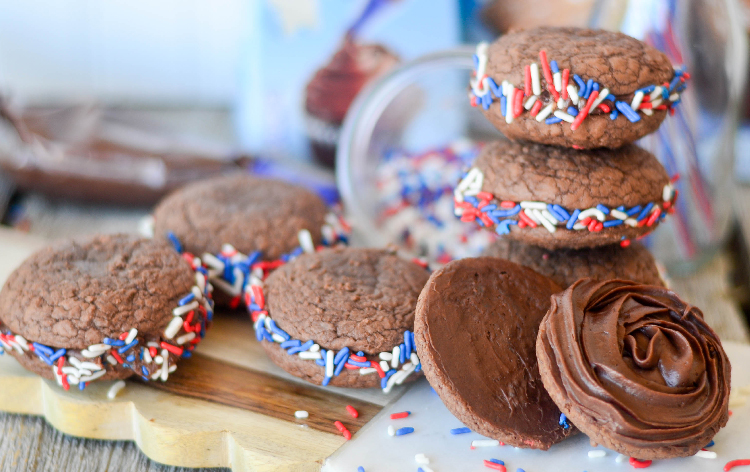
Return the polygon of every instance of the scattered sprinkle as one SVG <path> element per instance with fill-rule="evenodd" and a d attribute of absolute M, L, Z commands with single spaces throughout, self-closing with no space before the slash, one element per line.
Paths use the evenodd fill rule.
<path fill-rule="evenodd" d="M 491 459 L 489 460 L 484 460 L 483 462 L 485 467 L 503 472 L 506 472 L 506 468 L 503 461 L 496 459 Z"/>
<path fill-rule="evenodd" d="M 618 455 L 615 460 L 617 464 L 618 463 L 622 463 L 628 460 L 628 456 L 622 454 L 618 454 Z"/>
<path fill-rule="evenodd" d="M 398 436 L 410 434 L 414 432 L 414 428 L 410 427 L 402 427 L 395 431 L 395 435 Z"/>
<path fill-rule="evenodd" d="M 121 380 L 119 380 L 113 384 L 108 391 L 107 395 L 108 399 L 112 400 L 112 399 L 116 398 L 118 394 L 126 385 L 125 381 Z"/>
<path fill-rule="evenodd" d="M 730 471 L 733 468 L 739 466 L 750 466 L 750 459 L 737 459 L 739 460 L 734 460 L 729 462 L 724 466 L 723 470 L 726 472 Z"/>
<path fill-rule="evenodd" d="M 699 450 L 695 455 L 695 457 L 698 457 L 706 459 L 716 459 L 717 457 L 717 453 L 712 451 L 703 450 Z"/>
<path fill-rule="evenodd" d="M 354 418 L 358 418 L 359 414 L 357 410 L 352 406 L 351 405 L 347 405 L 346 408 L 347 412 Z"/>
<path fill-rule="evenodd" d="M 408 417 L 411 413 L 410 411 L 405 411 L 403 412 L 393 413 L 390 415 L 390 419 L 400 419 Z"/>
<path fill-rule="evenodd" d="M 387 431 L 388 435 L 391 436 L 395 436 L 395 428 L 391 425 L 389 425 Z"/>
<path fill-rule="evenodd" d="M 474 447 L 489 447 L 498 446 L 502 443 L 501 442 L 497 440 L 487 439 L 479 439 L 481 440 L 476 440 L 472 441 L 471 446 Z"/>
<path fill-rule="evenodd" d="M 606 456 L 607 452 L 603 450 L 590 450 L 592 451 L 588 451 L 588 457 L 591 458 L 601 458 Z"/>
<path fill-rule="evenodd" d="M 631 457 L 629 459 L 629 464 L 634 468 L 640 469 L 649 467 L 652 463 L 652 461 L 650 460 L 639 460 L 635 458 Z"/>
<path fill-rule="evenodd" d="M 422 453 L 420 453 L 415 455 L 415 461 L 419 464 L 429 464 L 430 462 L 429 458 L 428 458 Z"/>
<path fill-rule="evenodd" d="M 307 411 L 303 410 L 299 410 L 294 413 L 296 418 L 301 419 L 308 418 L 309 414 Z"/>
<path fill-rule="evenodd" d="M 457 435 L 461 434 L 472 433 L 471 432 L 470 428 L 466 427 L 463 427 L 459 428 L 455 428 L 450 430 L 451 435 Z"/>
<path fill-rule="evenodd" d="M 357 468 L 357 472 L 365 472 L 365 471 L 364 467 L 360 466 Z"/>

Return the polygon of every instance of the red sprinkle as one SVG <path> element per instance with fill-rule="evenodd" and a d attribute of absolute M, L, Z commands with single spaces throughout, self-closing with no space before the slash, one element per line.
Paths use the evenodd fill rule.
<path fill-rule="evenodd" d="M 524 92 L 526 96 L 531 96 L 532 94 L 531 76 L 530 65 L 526 65 L 525 68 L 525 85 Z"/>
<path fill-rule="evenodd" d="M 479 217 L 484 224 L 488 227 L 491 227 L 494 223 L 485 212 L 479 212 Z"/>
<path fill-rule="evenodd" d="M 674 183 L 678 181 L 680 179 L 680 175 L 679 173 L 675 173 L 670 179 L 670 183 Z"/>
<path fill-rule="evenodd" d="M 239 305 L 241 300 L 241 296 L 236 296 L 232 298 L 229 303 L 229 307 L 232 309 L 236 309 Z"/>
<path fill-rule="evenodd" d="M 493 462 L 488 460 L 484 460 L 484 466 L 491 469 L 498 470 L 502 472 L 506 472 L 507 469 L 504 465 Z"/>
<path fill-rule="evenodd" d="M 525 210 L 521 210 L 523 211 L 519 212 L 519 217 L 524 223 L 532 228 L 538 227 L 537 226 L 537 225 L 525 212 Z"/>
<path fill-rule="evenodd" d="M 575 118 L 574 122 L 571 125 L 571 130 L 574 131 L 578 128 L 583 121 L 588 115 L 593 104 L 593 103 L 597 98 L 599 94 L 599 91 L 595 90 L 591 92 L 591 93 L 584 107 Z"/>
<path fill-rule="evenodd" d="M 124 341 L 127 337 L 129 333 L 128 332 L 124 332 L 119 336 L 119 340 L 123 340 Z"/>
<path fill-rule="evenodd" d="M 519 89 L 515 89 L 513 99 L 513 114 L 515 118 L 521 115 L 523 111 L 523 92 Z"/>
<path fill-rule="evenodd" d="M 347 362 L 346 362 L 344 366 L 346 369 L 351 370 L 355 370 L 361 368 L 356 366 L 355 366 Z"/>
<path fill-rule="evenodd" d="M 470 105 L 473 107 L 477 107 L 477 103 L 476 96 L 472 94 L 470 98 Z"/>
<path fill-rule="evenodd" d="M 516 206 L 516 203 L 511 201 L 501 201 L 500 203 L 500 207 L 508 209 L 513 208 Z"/>
<path fill-rule="evenodd" d="M 123 361 L 122 357 L 118 354 L 116 350 L 112 349 L 110 352 L 119 364 L 123 364 L 124 361 Z"/>
<path fill-rule="evenodd" d="M 265 303 L 265 301 L 262 289 L 258 286 L 252 284 L 251 289 L 255 302 L 261 310 L 264 309 Z"/>
<path fill-rule="evenodd" d="M 536 117 L 539 112 L 542 108 L 542 102 L 539 100 L 537 100 L 532 107 L 530 111 L 530 116 L 532 117 Z"/>
<path fill-rule="evenodd" d="M 661 209 L 657 207 L 656 211 L 653 212 L 649 217 L 646 224 L 647 226 L 651 226 L 654 224 L 661 214 Z"/>
<path fill-rule="evenodd" d="M 67 379 L 67 375 L 63 375 L 61 379 L 64 390 L 68 391 L 70 387 Z"/>
<path fill-rule="evenodd" d="M 61 356 L 58 360 L 57 365 L 57 373 L 58 375 L 62 375 L 62 368 L 64 364 L 65 360 L 64 357 Z"/>
<path fill-rule="evenodd" d="M 360 362 L 367 362 L 367 359 L 363 356 L 359 356 L 355 354 L 350 354 L 350 358 L 355 361 Z"/>
<path fill-rule="evenodd" d="M 357 410 L 352 406 L 347 404 L 346 409 L 351 416 L 355 418 L 358 418 L 359 414 Z"/>
<path fill-rule="evenodd" d="M 410 414 L 410 412 L 409 411 L 405 411 L 403 412 L 393 413 L 390 415 L 390 419 L 400 419 L 408 417 Z"/>
<path fill-rule="evenodd" d="M 652 463 L 652 461 L 650 460 L 645 460 L 643 461 L 630 457 L 629 462 L 632 467 L 637 468 L 645 468 L 649 467 Z"/>
<path fill-rule="evenodd" d="M 610 113 L 611 109 L 608 105 L 604 103 L 600 103 L 597 108 L 601 110 L 605 113 Z"/>
<path fill-rule="evenodd" d="M 351 432 L 347 429 L 345 429 L 342 434 L 343 434 L 343 436 L 346 440 L 350 440 L 352 437 L 352 436 Z"/>
<path fill-rule="evenodd" d="M 380 366 L 378 362 L 374 361 L 370 361 L 370 366 L 373 368 L 375 368 L 380 378 L 384 378 L 385 377 L 385 373 Z"/>
<path fill-rule="evenodd" d="M 620 241 L 620 246 L 622 247 L 626 247 L 630 246 L 631 242 L 630 240 L 626 239 Z"/>
<path fill-rule="evenodd" d="M 555 101 L 559 100 L 560 96 L 554 86 L 554 82 L 552 74 L 547 58 L 546 51 L 542 49 L 539 54 L 544 76 L 547 83 L 547 87 L 550 93 L 553 97 Z"/>
<path fill-rule="evenodd" d="M 485 200 L 489 201 L 493 199 L 494 197 L 491 193 L 484 191 L 480 191 L 482 192 L 477 193 L 476 197 L 480 200 Z"/>
<path fill-rule="evenodd" d="M 154 347 L 149 347 L 149 352 L 152 357 L 152 358 L 157 356 L 157 349 Z"/>
<path fill-rule="evenodd" d="M 173 354 L 180 356 L 183 354 L 183 348 L 178 347 L 162 341 L 160 344 L 160 346 Z"/>
<path fill-rule="evenodd" d="M 737 460 L 733 460 L 729 462 L 724 466 L 723 470 L 726 472 L 730 471 L 733 468 L 739 466 L 750 466 L 750 459 L 739 459 Z"/>
<path fill-rule="evenodd" d="M 646 102 L 642 102 L 639 107 L 639 109 L 652 109 L 654 104 Z"/>
<path fill-rule="evenodd" d="M 337 429 L 341 432 L 345 431 L 346 429 L 346 428 L 341 421 L 335 421 L 334 424 Z"/>
<path fill-rule="evenodd" d="M 563 101 L 568 99 L 568 95 L 567 86 L 569 82 L 569 76 L 570 70 L 568 69 L 564 69 L 562 73 L 562 88 L 561 92 Z"/>

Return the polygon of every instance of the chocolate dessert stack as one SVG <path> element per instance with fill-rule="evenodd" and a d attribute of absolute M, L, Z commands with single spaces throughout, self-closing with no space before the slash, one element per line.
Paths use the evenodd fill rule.
<path fill-rule="evenodd" d="M 548 276 L 564 287 L 585 276 L 601 280 L 620 278 L 663 286 L 650 252 L 634 240 L 648 235 L 672 210 L 677 193 L 666 171 L 653 155 L 631 143 L 657 129 L 671 108 L 677 105 L 689 75 L 681 69 L 675 69 L 665 54 L 631 37 L 619 33 L 587 29 L 542 27 L 505 35 L 491 44 L 478 45 L 470 94 L 471 105 L 480 107 L 489 121 L 512 141 L 489 142 L 455 190 L 455 213 L 463 221 L 477 223 L 503 237 L 485 252 L 528 266 Z"/>

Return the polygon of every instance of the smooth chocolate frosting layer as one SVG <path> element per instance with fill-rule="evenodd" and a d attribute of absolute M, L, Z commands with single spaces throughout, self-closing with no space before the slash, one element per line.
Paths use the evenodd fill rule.
<path fill-rule="evenodd" d="M 553 296 L 551 306 L 540 327 L 537 343 L 537 355 L 544 384 L 557 404 L 575 425 L 597 442 L 622 453 L 645 459 L 691 456 L 707 444 L 728 419 L 728 400 L 730 389 L 730 364 L 717 336 L 704 320 L 700 310 L 680 300 L 675 293 L 665 288 L 618 280 L 603 282 L 584 279 L 575 283 L 562 293 Z"/>
<path fill-rule="evenodd" d="M 546 277 L 528 268 L 498 258 L 480 257 L 453 261 L 433 274 L 420 295 L 415 317 L 415 341 L 425 375 L 449 411 L 473 431 L 516 447 L 546 449 L 577 431 L 574 427 L 565 428 L 559 425 L 560 411 L 545 390 L 540 378 L 535 351 L 535 341 L 539 324 L 549 306 L 551 295 L 562 289 Z"/>
<path fill-rule="evenodd" d="M 368 81 L 381 75 L 395 66 L 399 61 L 398 57 L 379 44 L 357 44 L 347 36 L 340 50 L 336 52 L 329 63 L 324 67 L 318 70 L 307 86 L 305 106 L 307 112 L 323 120 L 337 124 L 342 123 L 348 109 L 356 96 Z"/>

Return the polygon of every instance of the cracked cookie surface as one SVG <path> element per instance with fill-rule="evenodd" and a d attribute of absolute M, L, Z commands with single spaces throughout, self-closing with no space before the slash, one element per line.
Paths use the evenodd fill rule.
<path fill-rule="evenodd" d="M 258 250 L 262 251 L 264 259 L 274 260 L 298 247 L 298 232 L 303 229 L 310 230 L 315 246 L 322 242 L 321 231 L 328 210 L 324 202 L 314 193 L 304 188 L 286 182 L 259 178 L 243 174 L 236 174 L 206 180 L 185 186 L 165 198 L 154 210 L 154 231 L 156 239 L 166 239 L 167 232 L 172 231 L 182 244 L 185 250 L 199 256 L 205 252 L 218 253 L 224 243 L 232 244 L 238 251 L 248 254 Z"/>

